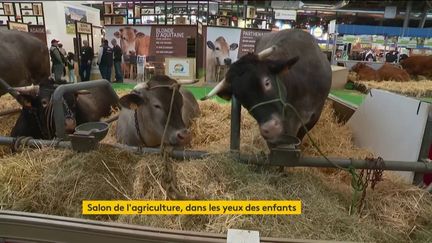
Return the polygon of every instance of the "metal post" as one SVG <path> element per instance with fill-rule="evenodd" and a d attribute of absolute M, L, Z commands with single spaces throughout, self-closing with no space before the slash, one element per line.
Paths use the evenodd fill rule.
<path fill-rule="evenodd" d="M 333 34 L 333 43 L 331 63 L 332 65 L 336 65 L 336 56 L 337 40 L 337 33 L 333 33 L 332 36 Z"/>
<path fill-rule="evenodd" d="M 232 99 L 231 108 L 231 127 L 230 146 L 230 150 L 233 152 L 239 152 L 240 148 L 240 129 L 241 109 L 241 105 L 235 97 L 233 95 Z"/>
<path fill-rule="evenodd" d="M 406 12 L 405 13 L 405 17 L 403 25 L 403 29 L 405 30 L 409 25 L 409 23 L 411 12 L 412 6 L 412 2 L 411 0 L 407 2 Z"/>
<path fill-rule="evenodd" d="M 118 101 L 118 97 L 116 93 L 111 86 L 111 84 L 106 80 L 93 80 L 95 81 L 90 81 L 77 83 L 60 85 L 54 92 L 53 96 L 53 105 L 54 119 L 56 127 L 56 138 L 67 139 L 65 132 L 65 123 L 64 125 L 65 120 L 63 106 L 63 96 L 65 93 L 72 92 L 85 89 L 89 89 L 98 87 L 102 87 L 104 86 L 108 88 L 109 92 L 107 95 L 111 96 L 117 103 Z"/>

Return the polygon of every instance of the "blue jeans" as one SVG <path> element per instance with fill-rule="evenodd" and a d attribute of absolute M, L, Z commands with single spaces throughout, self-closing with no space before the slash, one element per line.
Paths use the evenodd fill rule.
<path fill-rule="evenodd" d="M 82 81 L 88 81 L 90 80 L 91 68 L 91 62 L 89 65 L 86 61 L 85 63 L 82 62 L 80 66 L 79 72 L 81 80 Z"/>
<path fill-rule="evenodd" d="M 75 75 L 74 70 L 75 69 L 69 69 L 69 82 L 72 83 L 76 83 Z"/>
<path fill-rule="evenodd" d="M 110 82 L 112 66 L 110 65 L 111 66 L 105 65 L 99 65 L 99 68 L 102 78 L 108 80 Z"/>
<path fill-rule="evenodd" d="M 115 78 L 117 82 L 123 82 L 123 77 L 121 67 L 121 61 L 116 61 L 118 62 L 114 62 L 115 74 Z"/>

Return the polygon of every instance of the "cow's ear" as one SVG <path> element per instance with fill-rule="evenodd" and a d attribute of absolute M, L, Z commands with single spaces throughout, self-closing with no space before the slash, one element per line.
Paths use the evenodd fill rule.
<path fill-rule="evenodd" d="M 215 46 L 213 42 L 211 41 L 207 41 L 207 45 L 210 49 L 214 51 L 215 50 Z"/>
<path fill-rule="evenodd" d="M 116 38 L 120 38 L 120 34 L 117 30 L 114 34 L 114 35 Z"/>
<path fill-rule="evenodd" d="M 146 103 L 144 98 L 137 94 L 132 93 L 130 94 L 125 95 L 119 99 L 119 102 L 121 106 L 126 108 L 128 109 L 135 110 L 141 105 L 145 103 Z"/>
<path fill-rule="evenodd" d="M 121 28 L 119 29 L 120 33 L 123 33 L 123 30 L 125 29 Z"/>
<path fill-rule="evenodd" d="M 267 61 L 270 72 L 278 74 L 279 73 L 289 70 L 299 59 L 298 55 L 288 60 L 278 61 Z"/>
<path fill-rule="evenodd" d="M 137 30 L 135 28 L 134 31 L 135 35 L 137 32 Z"/>
<path fill-rule="evenodd" d="M 32 106 L 32 101 L 33 97 L 30 95 L 24 94 L 20 94 L 17 98 L 19 103 L 24 107 L 22 108 L 31 108 Z"/>
<path fill-rule="evenodd" d="M 232 51 L 237 49 L 238 48 L 238 44 L 236 43 L 232 43 L 230 46 L 230 50 Z"/>

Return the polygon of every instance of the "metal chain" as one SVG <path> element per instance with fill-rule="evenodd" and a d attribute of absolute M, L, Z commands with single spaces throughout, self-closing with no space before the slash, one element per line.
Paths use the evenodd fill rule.
<path fill-rule="evenodd" d="M 365 160 L 369 162 L 370 166 L 371 169 L 363 169 L 361 170 L 358 182 L 359 183 L 361 184 L 363 191 L 362 190 L 362 195 L 360 199 L 357 203 L 357 210 L 359 214 L 362 212 L 365 198 L 366 196 L 366 192 L 370 181 L 371 189 L 373 190 L 378 182 L 383 180 L 382 179 L 382 178 L 384 163 L 383 159 L 381 157 L 375 158 L 377 159 L 368 157 Z"/>

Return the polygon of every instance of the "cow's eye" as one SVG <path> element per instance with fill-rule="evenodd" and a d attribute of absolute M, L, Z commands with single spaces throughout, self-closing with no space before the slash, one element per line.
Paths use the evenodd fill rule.
<path fill-rule="evenodd" d="M 217 50 L 220 50 L 220 48 L 218 47 L 214 48 Z"/>
<path fill-rule="evenodd" d="M 155 103 L 154 108 L 159 109 L 161 109 L 161 106 L 157 104 L 156 105 Z"/>
<path fill-rule="evenodd" d="M 268 78 L 265 82 L 265 87 L 268 88 L 271 86 L 271 82 Z"/>

